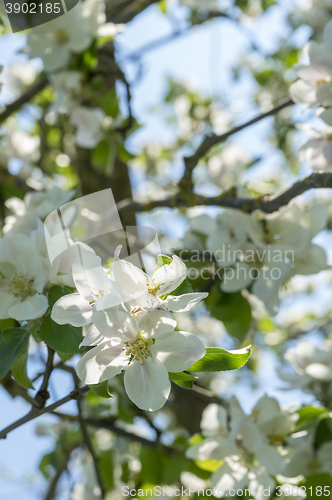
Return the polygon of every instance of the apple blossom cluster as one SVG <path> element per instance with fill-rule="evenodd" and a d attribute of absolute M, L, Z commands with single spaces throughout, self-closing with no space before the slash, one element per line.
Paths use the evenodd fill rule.
<path fill-rule="evenodd" d="M 309 275 L 328 269 L 326 252 L 320 246 L 312 242 L 313 238 L 327 226 L 328 212 L 324 205 L 316 203 L 307 209 L 299 201 L 293 201 L 291 204 L 270 215 L 257 212 L 249 214 L 231 209 L 224 210 L 214 218 L 205 214 L 195 215 L 189 218 L 190 228 L 184 236 L 183 245 L 185 249 L 194 252 L 201 252 L 203 256 L 207 249 L 211 253 L 219 267 L 218 275 L 221 279 L 220 287 L 223 292 L 233 293 L 247 288 L 263 302 L 269 314 L 274 315 L 278 312 L 279 302 L 279 289 L 283 286 L 295 275 Z"/>
<path fill-rule="evenodd" d="M 250 415 L 245 414 L 236 398 L 232 396 L 228 409 L 212 403 L 204 410 L 201 423 L 201 435 L 191 438 L 189 447 L 185 453 L 188 458 L 202 462 L 207 461 L 214 464 L 209 486 L 217 497 L 225 496 L 220 492 L 249 489 L 256 500 L 261 500 L 267 496 L 264 491 L 277 492 L 277 498 L 281 497 L 281 493 L 288 483 L 297 486 L 297 494 L 288 496 L 299 498 L 305 497 L 305 492 L 300 486 L 303 475 L 307 477 L 314 473 L 332 473 L 332 443 L 328 442 L 321 445 L 317 450 L 314 445 L 314 436 L 307 432 L 296 432 L 296 426 L 300 417 L 295 404 L 281 409 L 276 399 L 265 395 L 257 402 Z M 295 490 L 285 488 L 285 493 Z"/>
<path fill-rule="evenodd" d="M 0 292 L 1 298 L 0 319 L 12 318 L 18 321 L 26 321 L 42 317 L 48 308 L 47 292 L 52 284 L 73 286 L 70 268 L 67 259 L 59 259 L 56 266 L 51 268 L 48 256 L 42 220 L 50 212 L 73 198 L 74 191 L 63 191 L 55 185 L 51 190 L 40 192 L 30 192 L 26 194 L 24 200 L 13 198 L 7 200 L 6 205 L 13 211 L 14 215 L 7 217 L 3 229 L 3 236 L 0 240 Z"/>
<path fill-rule="evenodd" d="M 294 67 L 299 79 L 290 86 L 290 95 L 295 102 L 305 103 L 311 108 L 318 108 L 317 115 L 324 121 L 326 125 L 322 130 L 306 129 L 314 138 L 308 141 L 300 150 L 300 157 L 304 160 L 308 160 L 313 168 L 317 170 L 330 170 L 332 165 L 331 154 L 332 96 L 332 58 L 331 54 L 332 44 L 332 20 L 325 25 L 323 32 L 323 42 L 311 41 L 305 46 L 304 51 L 305 55 L 309 57 L 310 64 L 299 64 Z"/>
<path fill-rule="evenodd" d="M 186 278 L 187 270 L 185 264 L 177 256 L 173 256 L 172 261 L 157 268 L 151 277 L 130 262 L 119 258 L 121 247 L 116 250 L 110 277 L 102 267 L 100 258 L 92 253 L 82 252 L 73 265 L 73 279 L 78 292 L 61 297 L 53 306 L 52 319 L 59 324 L 70 324 L 74 326 L 84 326 L 87 332 L 81 346 L 92 347 L 77 364 L 77 373 L 81 380 L 88 385 L 95 385 L 110 380 L 124 370 L 124 384 L 127 395 L 141 409 L 152 411 L 159 409 L 164 405 L 169 395 L 171 387 L 168 373 L 185 371 L 196 361 L 205 355 L 205 347 L 197 337 L 187 332 L 175 331 L 177 324 L 172 312 L 184 312 L 190 310 L 206 297 L 208 293 L 198 293 L 172 294 Z"/>
<path fill-rule="evenodd" d="M 281 379 L 288 383 L 288 389 L 300 388 L 304 392 L 313 394 L 317 399 L 321 401 L 327 406 L 331 403 L 332 395 L 327 388 L 332 381 L 332 339 L 328 338 L 323 341 L 322 346 L 318 347 L 313 345 L 308 341 L 304 340 L 300 341 L 295 347 L 288 349 L 284 356 L 284 358 L 292 368 L 292 372 L 279 369 L 278 373 Z"/>

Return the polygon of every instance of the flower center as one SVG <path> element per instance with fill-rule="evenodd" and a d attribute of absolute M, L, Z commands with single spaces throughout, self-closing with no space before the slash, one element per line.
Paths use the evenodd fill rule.
<path fill-rule="evenodd" d="M 328 83 L 332 82 L 331 81 L 330 79 L 324 80 L 326 79 L 322 79 L 316 82 L 317 87 L 318 86 Z"/>
<path fill-rule="evenodd" d="M 57 31 L 55 36 L 57 44 L 62 44 L 66 43 L 69 39 L 68 33 L 65 30 L 61 29 Z"/>
<path fill-rule="evenodd" d="M 125 342 L 125 346 L 124 350 L 126 351 L 126 355 L 130 357 L 128 365 L 134 361 L 140 361 L 140 364 L 143 365 L 148 357 L 153 355 L 148 348 L 155 343 L 155 339 L 151 338 L 145 339 L 140 331 L 136 337 L 136 341 L 131 341 Z"/>
<path fill-rule="evenodd" d="M 33 283 L 33 280 L 28 280 L 26 275 L 24 276 L 23 274 L 19 274 L 17 277 L 13 278 L 13 279 L 9 284 L 9 292 L 13 294 L 16 297 L 20 297 L 22 301 L 26 299 L 27 297 L 35 294 L 35 292 L 32 287 Z"/>
<path fill-rule="evenodd" d="M 96 297 L 96 299 L 100 299 L 98 298 L 105 296 L 105 292 L 103 290 L 99 290 L 99 292 L 97 293 L 91 292 L 92 295 Z M 96 300 L 93 300 L 89 302 L 89 304 L 92 308 L 96 302 Z"/>
<path fill-rule="evenodd" d="M 160 287 L 161 287 L 163 283 L 155 283 L 153 279 L 152 279 L 147 282 L 147 288 L 146 292 L 147 292 L 155 296 L 157 296 L 158 291 L 159 293 Z"/>

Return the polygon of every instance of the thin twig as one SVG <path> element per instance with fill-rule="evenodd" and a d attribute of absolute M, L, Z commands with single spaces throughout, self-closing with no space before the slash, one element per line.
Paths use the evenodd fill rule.
<path fill-rule="evenodd" d="M 86 422 L 82 415 L 81 400 L 79 397 L 77 400 L 78 415 L 78 419 L 85 444 L 90 454 L 92 459 L 97 480 L 99 487 L 101 491 L 101 498 L 104 499 L 106 491 L 100 471 L 99 460 L 95 453 L 88 431 L 87 427 Z"/>
<path fill-rule="evenodd" d="M 193 31 L 194 29 L 199 27 L 206 22 L 213 19 L 220 18 L 225 18 L 233 21 L 237 21 L 227 14 L 220 12 L 210 12 L 207 18 L 195 24 L 191 25 L 187 28 L 174 31 L 173 32 L 147 43 L 143 45 L 133 52 L 128 54 L 120 55 L 120 60 L 138 60 L 145 56 L 146 54 L 166 45 L 176 40 L 181 37 L 186 35 Z"/>
<path fill-rule="evenodd" d="M 44 374 L 43 381 L 40 388 L 35 397 L 33 403 L 36 408 L 43 408 L 50 396 L 48 389 L 49 380 L 52 373 L 54 367 L 53 364 L 54 359 L 55 351 L 48 346 L 48 356 L 46 364 L 46 368 Z"/>
<path fill-rule="evenodd" d="M 62 474 L 66 471 L 69 457 L 71 453 L 68 453 L 64 459 L 60 464 L 56 472 L 56 473 L 50 481 L 48 489 L 44 498 L 44 500 L 52 500 L 55 498 L 57 491 L 56 492 L 58 483 L 61 478 Z"/>
<path fill-rule="evenodd" d="M 8 426 L 0 432 L 0 439 L 4 439 L 10 432 L 46 413 L 51 413 L 57 408 L 63 405 L 72 400 L 76 400 L 80 395 L 84 394 L 90 390 L 89 386 L 85 386 L 80 389 L 73 391 L 67 396 L 48 406 L 40 409 L 33 407 L 29 413 L 23 417 L 12 424 Z"/>
<path fill-rule="evenodd" d="M 124 429 L 117 426 L 111 420 L 101 419 L 97 419 L 88 417 L 84 418 L 84 422 L 88 425 L 99 428 L 103 428 L 108 430 L 120 436 L 128 439 L 135 442 L 138 442 L 147 447 L 152 449 L 161 451 L 170 456 L 184 457 L 181 450 L 174 447 L 168 446 L 162 444 L 157 441 L 151 441 L 143 437 L 133 433 L 129 432 Z M 55 411 L 54 410 L 53 414 L 59 417 L 72 422 L 78 421 L 78 417 L 61 412 Z"/>
<path fill-rule="evenodd" d="M 194 154 L 188 157 L 184 157 L 185 169 L 183 176 L 179 183 L 180 189 L 187 190 L 192 190 L 193 185 L 192 180 L 192 173 L 201 158 L 214 146 L 223 142 L 236 133 L 268 117 L 275 115 L 280 111 L 294 104 L 294 103 L 291 99 L 287 99 L 267 112 L 258 115 L 252 119 L 244 123 L 233 128 L 227 132 L 221 135 L 213 134 L 206 136 Z"/>
<path fill-rule="evenodd" d="M 48 78 L 44 78 L 40 80 L 26 92 L 14 102 L 6 106 L 5 110 L 0 114 L 0 124 L 4 122 L 11 114 L 19 110 L 23 105 L 27 103 L 40 92 L 45 88 L 48 83 Z"/>
<path fill-rule="evenodd" d="M 138 203 L 131 200 L 125 200 L 117 205 L 120 213 L 125 211 L 148 212 L 156 208 L 162 208 L 166 207 L 173 208 L 201 206 L 216 206 L 241 210 L 247 213 L 251 213 L 258 209 L 266 213 L 272 213 L 286 205 L 292 200 L 298 196 L 311 189 L 328 188 L 332 188 L 332 173 L 326 172 L 316 172 L 305 178 L 298 181 L 278 194 L 272 195 L 264 195 L 254 198 L 237 198 L 235 193 L 229 192 L 223 193 L 216 197 L 206 197 L 192 193 L 179 193 L 169 198 L 143 203 Z"/>

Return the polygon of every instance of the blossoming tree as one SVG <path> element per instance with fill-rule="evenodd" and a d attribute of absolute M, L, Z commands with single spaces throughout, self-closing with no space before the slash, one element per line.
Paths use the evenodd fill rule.
<path fill-rule="evenodd" d="M 143 496 L 241 498 L 332 498 L 332 334 L 330 246 L 332 170 L 332 6 L 328 0 L 291 2 L 286 6 L 271 0 L 208 0 L 83 0 L 67 12 L 22 34 L 11 34 L 11 15 L 28 3 L 0 5 L 3 44 L 20 40 L 19 53 L 6 60 L 1 72 L 0 145 L 0 364 L 1 446 L 33 420 L 37 433 L 52 438 L 52 449 L 39 458 L 38 493 L 31 498 L 84 500 L 134 498 Z M 238 99 L 216 91 L 212 96 L 191 82 L 169 77 L 164 97 L 148 116 L 141 111 L 137 87 L 144 76 L 147 56 L 195 34 L 221 32 L 231 26 L 233 40 L 246 39 L 225 69 L 228 93 Z M 172 27 L 170 32 L 145 44 L 137 40 L 136 22 L 142 33 L 152 27 L 150 16 Z M 27 412 L 9 419 L 10 398 L 24 403 Z M 126 49 L 126 34 L 133 30 L 136 50 Z M 163 125 L 144 135 L 150 121 Z M 275 21 L 282 22 L 282 33 L 273 33 Z M 266 46 L 266 25 L 271 29 L 271 44 Z M 216 65 L 219 53 L 210 52 Z M 21 453 L 16 440 L 15 455 Z"/>

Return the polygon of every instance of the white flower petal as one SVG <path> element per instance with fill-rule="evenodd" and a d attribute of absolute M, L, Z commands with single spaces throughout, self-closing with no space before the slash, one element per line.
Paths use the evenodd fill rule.
<path fill-rule="evenodd" d="M 35 296 L 28 297 L 24 300 L 22 302 L 18 302 L 11 307 L 8 312 L 9 316 L 10 317 L 18 321 L 28 320 L 33 319 L 40 318 L 47 311 L 48 307 L 48 301 L 45 295 L 38 294 L 33 295 Z"/>
<path fill-rule="evenodd" d="M 98 256 L 90 252 L 80 251 L 79 254 L 75 260 L 72 269 L 74 282 L 78 291 L 86 300 L 91 301 L 96 299 L 96 296 L 92 294 L 99 294 L 100 289 L 101 290 L 106 293 L 111 292 L 111 282 L 101 265 L 101 258 Z"/>
<path fill-rule="evenodd" d="M 79 378 L 87 385 L 94 385 L 110 379 L 119 374 L 124 367 L 128 364 L 128 358 L 124 353 L 122 345 L 111 346 L 109 343 L 103 343 L 94 348 L 84 355 L 77 365 L 76 370 Z"/>
<path fill-rule="evenodd" d="M 92 306 L 78 293 L 74 293 L 62 297 L 54 304 L 51 315 L 52 320 L 59 324 L 59 325 L 70 324 L 76 327 L 86 326 L 91 322 L 92 312 Z"/>
<path fill-rule="evenodd" d="M 169 372 L 179 372 L 188 369 L 192 364 L 205 355 L 206 350 L 200 339 L 193 335 L 187 332 L 182 332 L 176 331 L 169 335 L 161 338 L 157 338 L 155 344 L 150 349 L 151 353 L 155 355 L 165 366 Z"/>
<path fill-rule="evenodd" d="M 190 310 L 197 305 L 204 299 L 208 296 L 208 293 L 200 293 L 191 293 L 185 294 L 178 296 L 174 296 L 170 295 L 162 302 L 162 306 L 167 309 L 174 312 L 186 312 Z"/>
<path fill-rule="evenodd" d="M 136 339 L 136 336 L 139 331 L 136 325 L 135 319 L 130 314 L 119 307 L 113 307 L 106 310 L 93 310 L 92 317 L 92 321 L 97 328 L 104 336 L 109 338 L 123 336 L 126 340 L 130 339 L 132 340 Z"/>
<path fill-rule="evenodd" d="M 158 293 L 159 296 L 169 293 L 177 288 L 183 281 L 187 275 L 187 268 L 180 258 L 175 255 L 173 255 L 171 263 L 163 266 L 155 271 L 152 276 L 154 282 L 162 284 Z"/>
<path fill-rule="evenodd" d="M 95 346 L 99 344 L 108 340 L 108 338 L 107 340 L 93 324 L 89 329 L 80 345 L 80 347 L 85 346 Z"/>
<path fill-rule="evenodd" d="M 150 336 L 156 338 L 165 335 L 173 333 L 177 323 L 173 315 L 169 312 L 162 310 L 157 310 L 150 312 L 146 313 L 139 321 L 138 326 L 139 331 L 146 333 Z"/>
<path fill-rule="evenodd" d="M 171 389 L 171 386 L 168 373 L 165 367 L 159 360 L 149 357 L 142 366 L 139 362 L 134 362 L 129 365 L 125 372 L 124 381 L 125 389 L 129 398 L 142 410 L 151 411 L 155 411 L 163 407 L 167 400 Z"/>

